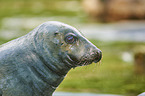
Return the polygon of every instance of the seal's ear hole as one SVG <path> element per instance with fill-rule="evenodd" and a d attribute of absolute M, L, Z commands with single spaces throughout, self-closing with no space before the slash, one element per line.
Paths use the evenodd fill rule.
<path fill-rule="evenodd" d="M 59 34 L 57 30 L 54 34 L 54 36 L 55 36 Z"/>

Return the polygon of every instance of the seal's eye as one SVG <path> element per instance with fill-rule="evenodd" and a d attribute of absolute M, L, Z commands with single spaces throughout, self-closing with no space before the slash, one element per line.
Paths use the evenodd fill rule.
<path fill-rule="evenodd" d="M 73 35 L 68 35 L 70 36 L 66 36 L 65 40 L 67 44 L 68 43 L 71 44 L 75 42 L 76 40 L 76 39 Z"/>

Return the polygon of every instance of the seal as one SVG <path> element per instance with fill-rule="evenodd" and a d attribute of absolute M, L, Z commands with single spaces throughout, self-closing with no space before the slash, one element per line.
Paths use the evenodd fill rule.
<path fill-rule="evenodd" d="M 77 29 L 69 25 L 60 22 L 54 21 L 50 21 L 42 24 L 37 27 L 26 35 L 11 41 L 5 44 L 1 45 L 0 50 L 0 94 L 3 96 L 51 96 L 55 90 L 62 81 L 70 69 L 78 66 L 82 66 L 91 64 L 93 62 L 97 63 L 101 60 L 102 54 L 101 50 L 99 49 L 85 38 Z"/>

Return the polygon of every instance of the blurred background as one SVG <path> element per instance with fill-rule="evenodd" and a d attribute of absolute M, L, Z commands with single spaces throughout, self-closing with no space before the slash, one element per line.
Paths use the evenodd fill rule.
<path fill-rule="evenodd" d="M 67 75 L 65 79 L 56 90 L 58 92 L 83 92 L 103 94 L 118 94 L 126 96 L 136 96 L 141 93 L 145 91 L 145 0 L 0 0 L 0 44 L 2 44 L 26 34 L 37 26 L 44 22 L 49 21 L 60 21 L 66 23 L 75 27 L 81 31 L 89 40 L 102 50 L 103 54 L 103 58 L 98 64 L 94 64 L 87 66 L 79 67 L 71 70 Z"/>

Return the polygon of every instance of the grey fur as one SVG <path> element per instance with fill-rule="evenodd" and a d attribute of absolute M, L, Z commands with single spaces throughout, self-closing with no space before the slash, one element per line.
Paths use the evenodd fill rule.
<path fill-rule="evenodd" d="M 98 62 L 101 58 L 101 51 L 85 38 L 80 34 L 78 30 L 66 24 L 59 22 L 53 21 L 49 21 L 51 22 L 46 22 L 42 24 L 26 35 L 2 45 L 0 48 L 0 96 L 3 94 L 2 96 L 51 96 L 52 94 L 58 86 L 62 81 L 69 70 L 74 67 L 79 66 L 91 64 L 93 61 Z M 67 44 L 64 39 L 65 38 L 67 34 L 75 34 L 77 38 L 76 42 L 72 44 Z"/>

